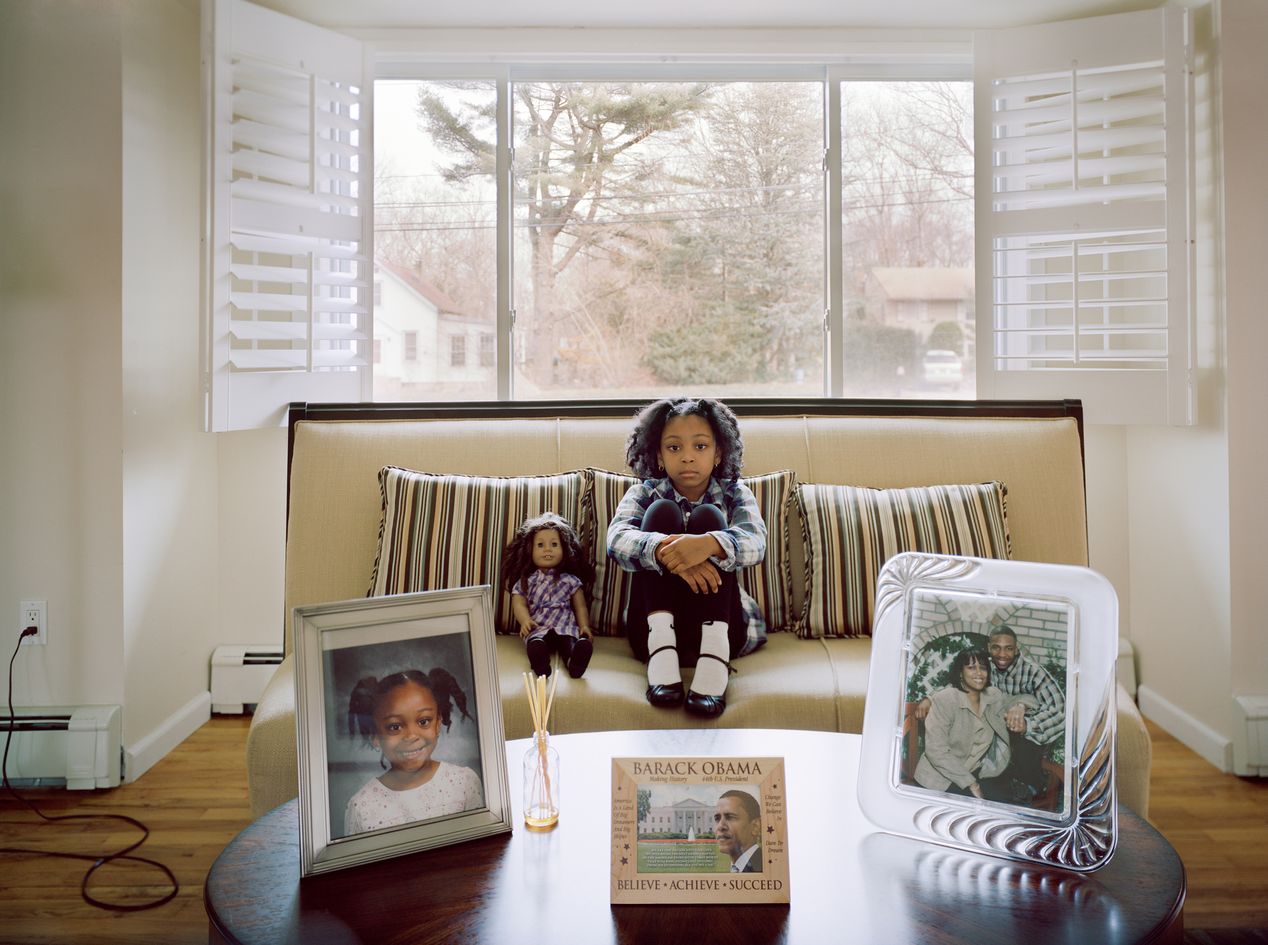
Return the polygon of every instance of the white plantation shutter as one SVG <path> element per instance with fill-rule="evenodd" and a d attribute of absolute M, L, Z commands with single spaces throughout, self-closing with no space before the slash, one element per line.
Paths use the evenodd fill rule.
<path fill-rule="evenodd" d="M 1162 9 L 975 34 L 975 108 L 977 168 L 977 333 L 979 397 L 1080 397 L 1093 423 L 1193 423 L 1191 186 L 1190 177 L 1191 103 L 1186 10 Z"/>
<path fill-rule="evenodd" d="M 370 399 L 372 245 L 371 142 L 372 63 L 362 43 L 240 0 L 205 2 L 205 69 L 208 97 L 207 205 L 204 263 L 206 428 L 214 431 L 280 425 L 289 401 L 354 401 Z"/>

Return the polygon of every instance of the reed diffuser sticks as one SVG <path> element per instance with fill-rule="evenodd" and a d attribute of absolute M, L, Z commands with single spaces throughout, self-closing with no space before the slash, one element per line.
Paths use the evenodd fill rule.
<path fill-rule="evenodd" d="M 529 828 L 548 829 L 558 821 L 558 755 L 554 748 L 550 746 L 548 724 L 557 684 L 557 676 L 553 676 L 548 690 L 545 678 L 525 671 L 524 678 L 530 713 L 534 728 L 533 743 L 524 758 L 524 817 Z"/>

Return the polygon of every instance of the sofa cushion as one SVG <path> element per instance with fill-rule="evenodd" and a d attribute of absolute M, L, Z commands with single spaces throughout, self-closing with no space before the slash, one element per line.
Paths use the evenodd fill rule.
<path fill-rule="evenodd" d="M 498 477 L 439 475 L 386 466 L 379 473 L 382 508 L 379 544 L 369 595 L 374 596 L 490 584 L 494 589 L 496 627 L 501 632 L 513 631 L 509 594 L 501 587 L 502 553 L 519 525 L 527 518 L 552 510 L 579 527 L 583 478 L 579 471 L 550 476 Z"/>
<path fill-rule="evenodd" d="M 768 532 L 766 557 L 759 566 L 745 569 L 739 575 L 741 585 L 760 607 L 770 630 L 782 630 L 791 627 L 795 613 L 792 606 L 792 574 L 789 550 L 789 515 L 795 487 L 795 476 L 789 469 L 760 476 L 743 477 L 741 481 L 753 492 Z M 620 567 L 606 555 L 606 532 L 619 503 L 629 488 L 639 482 L 637 478 L 600 469 L 584 470 L 588 480 L 583 500 L 583 515 L 587 531 L 582 538 L 589 541 L 596 569 L 591 617 L 596 634 L 621 635 L 623 618 L 629 599 L 632 575 Z"/>
<path fill-rule="evenodd" d="M 614 730 L 695 728 L 704 725 L 726 728 L 771 728 L 777 725 L 808 730 L 837 731 L 842 721 L 836 674 L 824 651 L 826 643 L 859 643 L 863 672 L 854 675 L 866 685 L 868 640 L 834 641 L 804 640 L 790 633 L 774 634 L 765 646 L 735 662 L 728 686 L 726 713 L 711 723 L 682 711 L 671 711 L 650 705 L 646 698 L 647 679 L 644 667 L 632 656 L 624 639 L 596 638 L 593 659 L 581 679 L 573 679 L 556 667 L 551 678 L 559 680 L 549 723 L 552 734 Z M 529 667 L 520 641 L 503 636 L 497 640 L 500 687 L 504 728 L 508 739 L 530 737 L 533 727 L 520 673 Z M 862 704 L 864 689 L 850 693 L 845 701 Z M 849 716 L 857 732 L 861 726 L 861 709 Z M 684 677 L 689 681 L 691 670 L 685 670 Z"/>
<path fill-rule="evenodd" d="M 806 561 L 804 605 L 796 629 L 801 636 L 870 636 L 877 574 L 888 559 L 899 552 L 912 551 L 1005 559 L 1011 556 L 1006 511 L 1006 488 L 1000 481 L 973 485 L 947 485 L 884 490 L 839 485 L 799 484 L 795 494 L 801 517 Z"/>

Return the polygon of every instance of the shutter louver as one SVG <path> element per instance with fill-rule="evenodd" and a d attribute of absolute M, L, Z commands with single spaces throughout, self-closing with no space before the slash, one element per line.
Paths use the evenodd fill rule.
<path fill-rule="evenodd" d="M 371 327 L 370 99 L 373 81 L 361 43 L 238 0 L 216 0 L 212 17 L 212 200 L 209 231 L 210 309 L 208 346 L 209 400 L 207 428 L 219 430 L 261 426 L 280 421 L 291 400 L 356 400 L 368 398 Z"/>
<path fill-rule="evenodd" d="M 1189 333 L 1190 251 L 1188 208 L 1188 94 L 1184 11 L 1171 9 L 980 34 L 976 48 L 979 186 L 978 244 L 980 285 L 990 288 L 979 304 L 979 377 L 990 396 L 1083 397 L 1090 418 L 1102 422 L 1192 422 Z"/>

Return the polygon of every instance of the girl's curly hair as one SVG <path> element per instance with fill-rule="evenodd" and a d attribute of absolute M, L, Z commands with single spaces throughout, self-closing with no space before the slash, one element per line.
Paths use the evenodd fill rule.
<path fill-rule="evenodd" d="M 504 552 L 502 567 L 503 584 L 509 592 L 517 582 L 530 576 L 535 569 L 532 559 L 533 538 L 538 531 L 545 529 L 555 529 L 559 535 L 564 555 L 558 570 L 573 574 L 580 579 L 584 588 L 589 588 L 594 578 L 594 569 L 582 545 L 581 539 L 576 530 L 568 520 L 551 511 L 528 519 L 520 525 Z"/>
<path fill-rule="evenodd" d="M 348 707 L 348 732 L 351 737 L 360 734 L 366 745 L 377 732 L 374 717 L 376 708 L 383 697 L 396 687 L 408 683 L 414 683 L 428 689 L 436 700 L 441 720 L 446 730 L 450 729 L 452 709 L 455 704 L 464 718 L 472 719 L 467 709 L 467 696 L 453 675 L 443 668 L 436 667 L 425 673 L 415 669 L 401 671 L 382 678 L 366 677 L 357 682 L 350 695 Z"/>
<path fill-rule="evenodd" d="M 719 480 L 728 481 L 738 478 L 743 464 L 743 446 L 736 416 L 729 407 L 719 401 L 707 398 L 676 397 L 659 400 L 643 408 L 636 417 L 635 426 L 626 443 L 626 460 L 633 472 L 641 478 L 648 479 L 663 475 L 659 457 L 660 443 L 666 423 L 673 418 L 687 416 L 700 416 L 707 420 L 711 428 L 720 457 L 715 474 Z"/>

